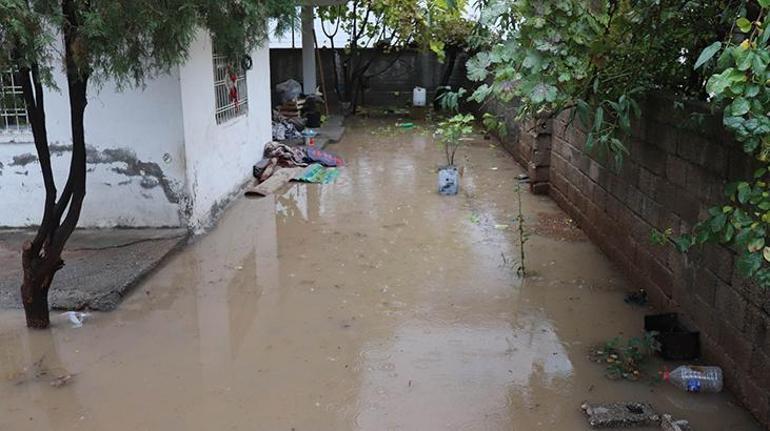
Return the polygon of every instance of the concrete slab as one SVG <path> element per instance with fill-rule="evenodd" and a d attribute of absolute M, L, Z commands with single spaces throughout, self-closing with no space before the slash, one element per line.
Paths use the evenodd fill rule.
<path fill-rule="evenodd" d="M 326 147 L 330 143 L 335 143 L 341 140 L 344 134 L 345 128 L 343 125 L 344 117 L 336 115 L 331 115 L 326 120 L 322 126 L 317 130 L 318 134 L 315 140 L 318 147 L 322 149 Z"/>
<path fill-rule="evenodd" d="M 106 311 L 115 309 L 125 294 L 140 280 L 154 268 L 172 251 L 187 239 L 187 231 L 183 229 L 91 229 L 75 231 L 64 252 L 65 267 L 57 273 L 49 297 L 51 309 L 72 310 L 88 309 Z M 34 231 L 26 230 L 1 230 L 0 235 L 0 308 L 21 308 L 20 289 L 22 277 L 20 253 L 23 242 L 33 239 Z"/>
<path fill-rule="evenodd" d="M 660 424 L 660 417 L 655 411 L 651 404 L 643 402 L 627 402 L 625 403 L 606 403 L 602 404 L 586 403 L 582 404 L 581 408 L 588 418 L 589 425 L 593 428 L 613 428 L 646 427 Z"/>

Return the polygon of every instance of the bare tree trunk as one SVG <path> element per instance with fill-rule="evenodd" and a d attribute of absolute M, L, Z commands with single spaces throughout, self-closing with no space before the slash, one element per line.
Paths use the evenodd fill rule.
<path fill-rule="evenodd" d="M 57 192 L 52 171 L 50 155 L 48 146 L 43 87 L 39 77 L 37 64 L 30 67 L 21 67 L 18 74 L 33 135 L 46 193 L 43 217 L 34 239 L 23 245 L 22 256 L 23 282 L 21 288 L 21 295 L 28 327 L 38 329 L 47 328 L 49 324 L 48 291 L 55 273 L 60 267 L 60 259 L 47 252 L 50 237 L 55 228 L 55 208 Z"/>
<path fill-rule="evenodd" d="M 42 269 L 44 261 L 39 256 L 32 253 L 32 243 L 28 242 L 24 244 L 22 253 L 23 281 L 21 291 L 22 299 L 25 312 L 27 327 L 35 329 L 44 329 L 48 327 L 50 323 L 49 316 L 48 293 L 56 269 L 47 273 L 43 273 Z"/>
<path fill-rule="evenodd" d="M 85 55 L 79 52 L 80 39 L 80 13 L 74 0 L 64 0 L 62 4 L 63 14 L 66 22 L 64 26 L 65 60 L 69 94 L 70 120 L 73 147 L 68 180 L 63 193 L 56 207 L 56 216 L 64 218 L 50 239 L 50 252 L 55 256 L 60 256 L 66 243 L 77 225 L 86 191 L 86 156 L 84 122 L 84 115 L 87 102 L 87 86 L 90 72 L 84 64 L 86 60 L 77 57 Z M 87 0 L 82 7 L 89 8 Z M 66 216 L 63 215 L 66 208 Z"/>
<path fill-rule="evenodd" d="M 80 19 L 76 4 L 73 0 L 64 0 L 62 6 L 65 22 L 63 27 L 65 51 L 65 59 L 69 93 L 70 113 L 73 148 L 68 178 L 61 196 L 57 199 L 57 192 L 52 171 L 50 151 L 48 147 L 43 88 L 36 65 L 21 68 L 19 74 L 30 124 L 33 134 L 46 192 L 43 218 L 34 239 L 24 244 L 22 251 L 23 279 L 21 293 L 28 328 L 44 329 L 50 326 L 48 294 L 56 272 L 63 267 L 62 252 L 67 241 L 77 225 L 86 191 L 86 159 L 84 125 L 84 114 L 87 103 L 87 87 L 89 72 L 78 66 L 76 58 Z"/>

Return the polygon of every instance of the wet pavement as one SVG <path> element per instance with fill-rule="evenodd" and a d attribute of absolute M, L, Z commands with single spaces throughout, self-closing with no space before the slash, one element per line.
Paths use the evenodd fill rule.
<path fill-rule="evenodd" d="M 555 227 L 534 230 L 526 245 L 528 277 L 522 280 L 516 276 L 515 176 L 522 171 L 503 150 L 482 139 L 459 151 L 465 169 L 460 196 L 443 198 L 436 193 L 436 169 L 443 156 L 424 129 L 394 132 L 375 120 L 361 120 L 348 128 L 342 142 L 329 148 L 347 159 L 338 182 L 327 185 L 293 184 L 270 198 L 238 200 L 213 231 L 176 255 L 135 290 L 114 313 L 95 314 L 78 330 L 58 316 L 51 331 L 27 332 L 21 311 L 0 311 L 0 430 L 485 430 L 588 430 L 579 408 L 582 401 L 650 401 L 659 411 L 690 420 L 696 430 L 756 430 L 760 428 L 729 394 L 686 394 L 664 384 L 606 380 L 603 368 L 587 359 L 590 346 L 618 335 L 639 335 L 645 310 L 625 305 L 623 299 L 628 286 L 597 248 L 572 231 L 562 234 Z M 550 199 L 523 193 L 527 226 L 559 217 L 560 211 Z"/>
<path fill-rule="evenodd" d="M 147 229 L 77 229 L 69 241 L 64 257 L 66 264 L 56 275 L 56 280 L 49 294 L 49 305 L 58 310 L 75 310 L 88 309 L 110 311 L 117 307 L 124 296 L 171 253 L 186 242 L 188 233 L 186 229 L 151 228 Z M 22 308 L 20 291 L 23 275 L 21 265 L 20 251 L 24 243 L 33 239 L 35 230 L 0 230 L 0 308 Z"/>

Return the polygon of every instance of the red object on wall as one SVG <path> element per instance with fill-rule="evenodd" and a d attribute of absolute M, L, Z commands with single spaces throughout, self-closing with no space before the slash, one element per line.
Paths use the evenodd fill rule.
<path fill-rule="evenodd" d="M 236 113 L 239 109 L 238 100 L 239 93 L 238 95 L 237 81 L 238 77 L 237 74 L 233 73 L 231 68 L 230 70 L 229 75 L 230 82 L 231 84 L 229 90 L 229 98 L 231 102 L 235 104 Z"/>

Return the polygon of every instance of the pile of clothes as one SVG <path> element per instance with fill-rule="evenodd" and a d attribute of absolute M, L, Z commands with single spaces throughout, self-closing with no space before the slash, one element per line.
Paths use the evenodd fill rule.
<path fill-rule="evenodd" d="M 305 128 L 305 124 L 306 120 L 300 117 L 289 118 L 283 115 L 278 110 L 273 110 L 272 119 L 272 132 L 273 140 L 277 141 L 294 140 L 302 140 L 303 138 L 301 133 Z"/>
<path fill-rule="evenodd" d="M 345 163 L 341 158 L 328 152 L 312 147 L 296 146 L 292 146 L 276 142 L 270 142 L 265 147 L 262 160 L 254 166 L 254 177 L 260 182 L 264 181 L 280 168 L 285 168 L 306 167 L 312 164 L 316 163 L 326 167 L 336 167 L 341 166 Z"/>
<path fill-rule="evenodd" d="M 290 181 L 297 181 L 311 183 L 328 184 L 334 182 L 340 173 L 337 167 L 345 164 L 341 158 L 332 154 L 313 147 L 292 146 L 276 142 L 272 142 L 266 145 L 264 152 L 264 158 L 254 166 L 255 182 L 244 191 L 247 196 L 266 196 L 274 193 Z"/>

